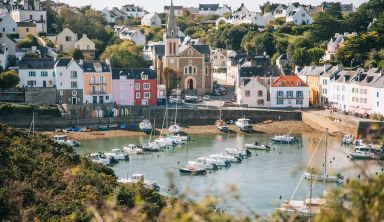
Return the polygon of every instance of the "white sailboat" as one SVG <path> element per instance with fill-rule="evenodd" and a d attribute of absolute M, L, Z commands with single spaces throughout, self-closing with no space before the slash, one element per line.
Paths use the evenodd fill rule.
<path fill-rule="evenodd" d="M 222 111 L 221 107 L 222 107 L 220 104 L 220 117 L 215 123 L 216 126 L 219 131 L 226 133 L 228 133 L 229 129 L 228 125 L 226 123 L 222 118 Z"/>
<path fill-rule="evenodd" d="M 309 174 L 310 186 L 310 190 L 308 195 L 306 199 L 302 200 L 292 200 L 296 193 L 305 176 L 304 173 L 290 199 L 284 202 L 277 210 L 287 214 L 296 215 L 294 216 L 309 218 L 311 221 L 311 218 L 320 213 L 321 209 L 327 207 L 327 200 L 324 198 L 312 198 L 312 191 L 316 181 L 315 176 L 317 175 Z M 317 150 L 324 135 L 329 131 L 327 129 L 322 136 L 314 152 L 313 153 L 307 166 L 308 170 L 310 163 L 314 157 Z M 326 183 L 323 179 L 324 185 L 324 194 L 326 191 Z"/>
<path fill-rule="evenodd" d="M 143 121 L 139 123 L 139 129 L 144 132 L 144 133 L 149 134 L 152 132 L 152 126 L 151 122 L 147 119 L 144 119 Z"/>
<path fill-rule="evenodd" d="M 343 180 L 342 176 L 338 175 L 336 176 L 332 176 L 328 175 L 327 170 L 327 158 L 328 140 L 328 129 L 326 129 L 325 134 L 325 143 L 324 162 L 324 169 L 323 174 L 317 175 L 312 174 L 307 172 L 304 173 L 304 177 L 305 179 L 309 179 L 326 182 L 331 182 L 342 183 L 343 181 Z"/>
<path fill-rule="evenodd" d="M 178 102 L 176 101 L 175 119 L 175 120 L 174 124 L 169 127 L 169 131 L 174 134 L 176 134 L 180 133 L 181 129 L 182 128 L 178 125 L 177 124 L 177 117 L 178 105 L 177 107 Z"/>

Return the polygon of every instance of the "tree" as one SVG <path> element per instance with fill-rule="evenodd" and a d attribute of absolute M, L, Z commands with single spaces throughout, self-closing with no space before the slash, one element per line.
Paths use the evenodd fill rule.
<path fill-rule="evenodd" d="M 320 215 L 316 216 L 316 221 L 349 221 L 353 222 L 364 221 L 384 221 L 384 175 L 380 175 L 362 180 L 352 180 L 348 182 L 340 189 L 338 189 L 330 193 L 327 198 L 329 203 L 333 203 L 332 207 L 322 209 Z"/>
<path fill-rule="evenodd" d="M 265 52 L 269 55 L 273 55 L 276 51 L 274 41 L 275 43 L 275 39 L 274 37 L 270 32 L 266 32 L 260 33 L 252 31 L 253 32 L 248 32 L 244 37 L 241 45 L 243 49 L 244 50 L 248 52 L 246 53 L 254 53 L 259 54 Z"/>
<path fill-rule="evenodd" d="M 302 66 L 309 65 L 311 61 L 308 50 L 304 48 L 298 48 L 296 49 L 295 49 L 293 54 L 291 58 L 293 64 L 298 66 Z"/>
<path fill-rule="evenodd" d="M 29 48 L 33 46 L 37 46 L 39 45 L 38 42 L 37 38 L 34 35 L 30 34 L 28 35 L 18 43 L 18 46 L 21 48 Z"/>
<path fill-rule="evenodd" d="M 321 48 L 315 47 L 317 48 L 312 48 L 308 50 L 309 56 L 310 54 L 311 62 L 312 63 L 318 64 L 320 60 L 324 55 L 324 50 Z"/>
<path fill-rule="evenodd" d="M 9 70 L 11 71 L 6 71 L 1 73 L 0 76 L 0 88 L 9 88 L 14 87 L 19 84 L 20 79 L 17 72 L 14 70 Z"/>
<path fill-rule="evenodd" d="M 72 54 L 72 58 L 76 60 L 84 59 L 84 56 L 81 50 L 76 48 L 76 49 L 73 50 L 71 54 Z"/>
<path fill-rule="evenodd" d="M 140 48 L 136 46 L 134 42 L 127 40 L 124 41 L 120 43 L 108 46 L 102 55 L 101 54 L 101 59 L 105 59 L 109 58 L 113 67 L 118 68 L 148 68 L 149 66 L 148 62 L 144 60 L 142 52 Z"/>
<path fill-rule="evenodd" d="M 179 73 L 172 69 L 168 67 L 165 67 L 162 73 L 162 84 L 166 85 L 167 96 L 172 94 L 172 90 L 178 88 L 181 77 Z"/>

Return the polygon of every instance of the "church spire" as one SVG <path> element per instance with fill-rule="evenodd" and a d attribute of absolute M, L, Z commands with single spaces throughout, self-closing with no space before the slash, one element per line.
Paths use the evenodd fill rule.
<path fill-rule="evenodd" d="M 173 0 L 171 0 L 171 4 L 169 13 L 167 26 L 166 37 L 169 38 L 178 38 L 178 28 L 176 22 L 175 12 L 174 11 Z"/>

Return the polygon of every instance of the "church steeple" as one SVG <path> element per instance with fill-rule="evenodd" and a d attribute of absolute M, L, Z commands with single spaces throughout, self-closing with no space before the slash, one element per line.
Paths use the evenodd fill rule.
<path fill-rule="evenodd" d="M 176 22 L 175 12 L 174 11 L 173 0 L 171 0 L 171 4 L 169 13 L 167 26 L 166 35 L 167 38 L 178 38 L 178 28 Z"/>

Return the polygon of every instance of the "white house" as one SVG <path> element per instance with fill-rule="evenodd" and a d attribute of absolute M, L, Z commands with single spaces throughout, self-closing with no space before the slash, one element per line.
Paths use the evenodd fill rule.
<path fill-rule="evenodd" d="M 37 59 L 33 58 L 23 58 L 19 63 L 19 69 L 18 69 L 20 81 L 18 86 L 25 87 L 56 87 L 56 75 L 54 69 L 55 62 L 53 59 L 41 58 Z"/>
<path fill-rule="evenodd" d="M 19 22 L 35 21 L 37 30 L 37 33 L 42 32 L 47 32 L 47 11 L 43 10 L 40 4 L 40 0 L 27 0 L 29 1 L 24 1 L 24 5 L 13 5 L 13 7 L 10 12 L 10 14 L 14 21 L 18 23 Z"/>
<path fill-rule="evenodd" d="M 218 49 L 216 50 L 212 50 L 211 60 L 212 62 L 212 67 L 215 68 L 226 68 L 228 59 L 226 50 L 222 49 Z"/>
<path fill-rule="evenodd" d="M 199 14 L 202 15 L 207 15 L 214 14 L 219 8 L 219 4 L 199 4 Z"/>
<path fill-rule="evenodd" d="M 88 38 L 86 34 L 83 34 L 83 37 L 75 43 L 75 48 L 81 50 L 83 54 L 85 59 L 89 59 L 91 60 L 95 58 L 95 43 L 91 40 Z"/>
<path fill-rule="evenodd" d="M 2 12 L 4 13 L 0 13 L 0 33 L 7 34 L 12 34 L 17 33 L 17 24 L 13 19 L 8 12 Z"/>
<path fill-rule="evenodd" d="M 288 6 L 279 5 L 273 12 L 274 17 L 277 18 L 285 18 L 293 11 L 297 10 L 297 9 L 293 4 L 289 4 Z"/>
<path fill-rule="evenodd" d="M 143 17 L 146 13 L 146 12 L 142 7 L 134 5 L 135 4 L 129 4 L 121 7 L 120 11 L 121 11 L 127 14 L 128 17 L 135 17 L 133 18 L 139 17 Z"/>
<path fill-rule="evenodd" d="M 376 73 L 377 69 L 372 69 L 366 72 L 362 70 L 357 73 L 349 82 L 348 90 L 349 92 L 349 96 L 348 98 L 349 102 L 348 107 L 348 111 L 359 114 L 369 114 L 373 113 L 372 107 L 374 102 L 374 97 L 372 92 L 373 88 L 370 86 L 379 79 L 382 73 Z"/>
<path fill-rule="evenodd" d="M 58 103 L 61 104 L 83 104 L 83 96 L 84 82 L 83 78 L 84 72 L 81 64 L 72 59 L 59 59 L 56 63 L 54 68 L 56 75 L 56 83 Z"/>
<path fill-rule="evenodd" d="M 320 86 L 320 93 L 321 97 L 320 102 L 320 106 L 328 106 L 330 101 L 331 94 L 330 83 L 332 77 L 333 79 L 334 75 L 335 75 L 342 70 L 343 66 L 342 65 L 332 66 L 330 69 L 329 66 L 331 65 L 324 65 L 324 70 L 321 74 L 320 77 L 319 81 L 320 80 L 319 84 Z"/>
<path fill-rule="evenodd" d="M 151 14 L 146 14 L 141 20 L 141 24 L 142 26 L 157 27 L 161 27 L 161 19 L 158 15 L 157 13 L 149 13 Z"/>
<path fill-rule="evenodd" d="M 298 9 L 288 12 L 286 18 L 286 22 L 291 22 L 297 25 L 301 25 L 303 24 L 308 25 L 313 23 L 313 19 L 312 18 L 309 14 L 303 7 L 299 7 Z"/>
<path fill-rule="evenodd" d="M 6 69 L 8 65 L 8 50 L 5 45 L 6 44 L 2 44 L 1 46 L 0 44 L 0 66 L 2 69 Z"/>
<path fill-rule="evenodd" d="M 342 111 L 348 111 L 349 105 L 349 97 L 350 99 L 349 91 L 348 86 L 349 88 L 349 81 L 355 76 L 357 72 L 355 71 L 349 71 L 343 70 L 333 76 L 330 80 L 329 90 L 330 92 L 330 103 L 332 107 Z"/>
<path fill-rule="evenodd" d="M 305 108 L 309 107 L 309 88 L 304 81 L 294 74 L 290 76 L 281 76 L 274 81 L 270 89 L 271 93 L 271 107 L 278 108 L 287 108 L 291 107 L 298 108 Z"/>
<path fill-rule="evenodd" d="M 107 9 L 109 8 L 104 8 L 102 11 L 103 16 L 107 21 L 110 24 L 115 24 L 117 19 L 123 19 L 128 17 L 128 15 L 124 12 L 120 10 L 116 7 L 113 7 L 112 10 Z"/>
<path fill-rule="evenodd" d="M 328 61 L 331 60 L 333 55 L 335 55 L 338 50 L 343 46 L 346 39 L 346 38 L 350 38 L 358 35 L 355 32 L 353 33 L 346 33 L 342 34 L 336 33 L 334 37 L 333 36 L 327 44 L 327 48 L 325 54 L 323 58 L 324 61 Z"/>
<path fill-rule="evenodd" d="M 265 25 L 269 25 L 268 24 L 275 21 L 275 18 L 271 12 L 265 14 L 264 13 L 263 18 L 265 22 Z"/>
<path fill-rule="evenodd" d="M 264 84 L 264 80 L 259 77 L 250 77 L 252 78 L 242 80 L 236 91 L 236 103 L 240 105 L 245 105 L 249 107 L 270 107 L 270 101 L 268 101 L 269 87 L 269 86 Z"/>
<path fill-rule="evenodd" d="M 2 37 L 0 37 L 0 45 L 5 46 L 8 51 L 8 55 L 13 56 L 15 56 L 17 49 L 17 43 L 14 39 L 7 35 L 2 35 Z"/>
<path fill-rule="evenodd" d="M 77 35 L 68 28 L 64 28 L 62 32 L 57 35 L 56 38 L 55 42 L 57 46 L 58 51 L 64 52 L 65 53 L 69 53 L 75 49 L 75 44 L 78 40 L 78 39 Z"/>
<path fill-rule="evenodd" d="M 372 109 L 372 112 L 370 113 L 374 113 L 384 115 L 384 76 L 382 70 L 380 73 L 380 76 L 371 86 Z"/>
<path fill-rule="evenodd" d="M 246 8 L 246 7 L 243 2 L 240 7 L 234 12 L 237 13 L 242 14 L 246 14 L 250 13 L 250 10 Z"/>
<path fill-rule="evenodd" d="M 136 29 L 122 28 L 118 33 L 119 38 L 125 40 L 130 40 L 134 42 L 135 42 L 136 45 L 145 45 L 146 41 L 146 37 L 145 36 L 141 31 Z"/>
<path fill-rule="evenodd" d="M 227 13 L 232 13 L 231 7 L 227 6 L 229 5 L 224 4 L 223 6 L 216 10 L 216 12 L 214 12 L 214 14 L 219 16 L 223 16 Z"/>

